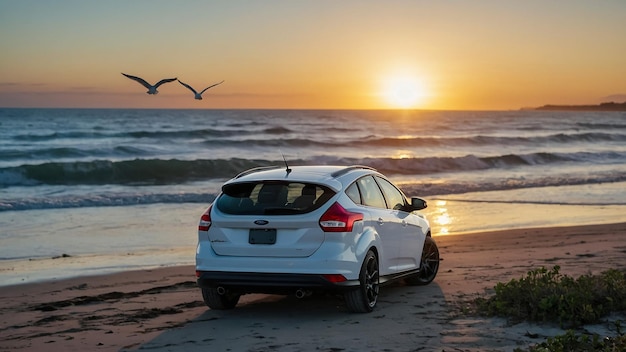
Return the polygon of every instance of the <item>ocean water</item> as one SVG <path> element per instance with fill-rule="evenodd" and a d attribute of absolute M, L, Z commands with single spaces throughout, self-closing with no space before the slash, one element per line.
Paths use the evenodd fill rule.
<path fill-rule="evenodd" d="M 54 278 L 169 265 L 193 264 L 199 216 L 218 193 L 222 182 L 250 167 L 285 164 L 360 164 L 373 166 L 399 184 L 408 196 L 424 196 L 430 203 L 425 215 L 430 218 L 434 236 L 506 228 L 617 222 L 626 221 L 626 112 L 499 111 L 495 112 L 455 111 L 240 110 L 8 109 L 0 109 L 0 285 Z"/>

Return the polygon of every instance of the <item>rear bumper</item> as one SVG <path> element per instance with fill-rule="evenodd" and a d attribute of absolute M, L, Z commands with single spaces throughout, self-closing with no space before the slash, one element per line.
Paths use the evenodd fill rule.
<path fill-rule="evenodd" d="M 292 291 L 297 289 L 322 290 L 342 290 L 349 289 L 359 286 L 359 280 L 350 280 L 337 283 L 328 281 L 322 274 L 304 274 L 270 273 L 232 272 L 210 271 L 197 271 L 198 278 L 197 281 L 199 287 L 204 288 L 211 288 L 222 287 L 231 291 L 236 291 L 242 293 L 276 293 Z"/>

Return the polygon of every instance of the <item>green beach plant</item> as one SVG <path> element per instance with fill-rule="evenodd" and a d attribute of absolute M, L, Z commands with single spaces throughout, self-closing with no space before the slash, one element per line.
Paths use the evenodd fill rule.
<path fill-rule="evenodd" d="M 479 297 L 472 300 L 465 312 L 472 311 L 481 315 L 505 317 L 515 321 L 527 321 L 556 323 L 565 328 L 569 329 L 565 334 L 549 338 L 544 342 L 535 345 L 526 350 L 516 349 L 516 352 L 527 351 L 533 352 L 544 351 L 626 351 L 626 338 L 621 327 L 621 321 L 614 322 L 617 336 L 608 337 L 585 333 L 573 330 L 587 324 L 597 323 L 610 313 L 626 313 L 626 272 L 613 269 L 605 271 L 598 275 L 587 274 L 576 278 L 561 274 L 559 265 L 549 269 L 543 267 L 529 271 L 526 276 L 503 283 L 498 283 L 494 288 L 495 294 L 489 297 Z"/>
<path fill-rule="evenodd" d="M 477 313 L 494 316 L 503 316 L 516 320 L 525 320 L 537 322 L 552 322 L 557 323 L 562 327 L 575 328 L 585 324 L 596 323 L 604 316 L 612 312 L 626 312 L 626 277 L 623 271 L 612 269 L 597 275 L 583 275 L 575 279 L 569 276 L 561 274 L 559 265 L 549 270 L 544 267 L 529 271 L 526 276 L 519 279 L 514 279 L 506 283 L 499 283 L 494 287 L 496 295 L 486 298 L 480 297 L 474 300 Z"/>
<path fill-rule="evenodd" d="M 616 337 L 603 337 L 597 334 L 581 334 L 573 330 L 569 330 L 564 334 L 549 338 L 544 342 L 532 346 L 527 349 L 522 349 L 518 348 L 513 351 L 518 352 L 589 352 L 593 351 L 598 352 L 615 352 L 626 351 L 626 335 L 620 332 Z"/>

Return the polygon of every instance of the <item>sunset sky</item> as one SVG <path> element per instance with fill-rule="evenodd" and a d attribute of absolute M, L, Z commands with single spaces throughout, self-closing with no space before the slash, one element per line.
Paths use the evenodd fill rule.
<path fill-rule="evenodd" d="M 370 109 L 406 108 L 454 110 L 504 110 L 553 104 L 592 104 L 608 101 L 626 101 L 626 0 L 437 1 L 291 0 L 166 1 L 154 0 L 68 1 L 0 0 L 0 107 L 191 108 Z M 152 83 L 174 76 L 199 90 L 225 79 L 224 83 L 205 92 L 203 100 L 194 100 L 191 92 L 175 81 L 161 86 L 158 95 L 148 95 L 145 88 L 120 73 L 140 76 Z"/>

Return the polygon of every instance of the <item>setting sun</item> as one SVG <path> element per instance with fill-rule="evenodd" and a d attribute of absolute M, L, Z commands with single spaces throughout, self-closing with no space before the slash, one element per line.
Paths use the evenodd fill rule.
<path fill-rule="evenodd" d="M 387 104 L 395 108 L 402 108 L 404 109 L 417 107 L 424 103 L 426 92 L 423 83 L 413 78 L 407 76 L 405 77 L 395 77 L 387 79 L 384 84 L 383 91 L 383 96 Z"/>

